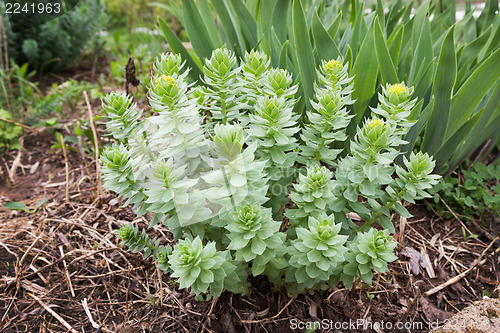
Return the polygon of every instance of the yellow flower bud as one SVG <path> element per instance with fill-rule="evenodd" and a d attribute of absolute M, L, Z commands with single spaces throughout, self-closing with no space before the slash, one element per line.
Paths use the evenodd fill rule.
<path fill-rule="evenodd" d="M 332 59 L 326 63 L 325 67 L 328 71 L 332 71 L 334 68 L 335 67 L 339 72 L 342 68 L 342 64 L 339 61 L 335 60 Z"/>
<path fill-rule="evenodd" d="M 370 129 L 372 129 L 382 124 L 382 126 L 383 128 L 385 124 L 384 123 L 381 119 L 375 117 L 375 118 L 368 122 L 367 127 Z"/>
<path fill-rule="evenodd" d="M 398 83 L 391 85 L 389 89 L 389 95 L 393 94 L 391 93 L 396 93 L 398 96 L 406 92 L 408 88 L 403 84 L 399 83 Z"/>
<path fill-rule="evenodd" d="M 160 77 L 156 79 L 155 84 L 156 82 L 156 87 L 161 86 L 163 80 L 168 85 L 166 86 L 171 86 L 175 84 L 175 80 L 172 76 L 162 75 Z"/>

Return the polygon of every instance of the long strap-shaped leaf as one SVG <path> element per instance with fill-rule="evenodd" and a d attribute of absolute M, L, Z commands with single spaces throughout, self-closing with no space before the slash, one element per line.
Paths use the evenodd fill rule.
<path fill-rule="evenodd" d="M 250 48 L 254 48 L 258 43 L 257 32 L 257 24 L 255 19 L 248 9 L 242 1 L 243 0 L 230 0 L 238 17 L 240 22 L 243 35 L 247 42 Z"/>
<path fill-rule="evenodd" d="M 435 98 L 435 103 L 427 125 L 422 147 L 423 150 L 433 155 L 439 150 L 443 143 L 445 138 L 445 134 L 450 114 L 450 109 L 452 90 L 456 77 L 456 62 L 454 42 L 454 32 L 455 24 L 448 31 L 441 49 L 432 89 L 432 94 Z"/>
<path fill-rule="evenodd" d="M 376 53 L 382 79 L 382 83 L 389 83 L 393 84 L 398 82 L 398 79 L 394 65 L 389 53 L 386 43 L 384 39 L 378 16 L 377 16 L 375 20 L 374 32 L 375 48 Z"/>
<path fill-rule="evenodd" d="M 314 41 L 318 55 L 320 60 L 328 60 L 337 58 L 340 54 L 336 44 L 327 31 L 323 25 L 318 15 L 316 10 L 315 10 L 312 21 L 312 29 Z"/>
<path fill-rule="evenodd" d="M 219 0 L 215 1 L 212 1 L 212 5 L 213 5 L 218 15 L 224 29 L 225 35 L 227 37 L 229 45 L 227 45 L 228 49 L 233 50 L 238 58 L 242 58 L 246 49 L 243 38 L 238 28 L 237 19 L 234 14 L 230 12 L 228 8 L 225 0 Z"/>
<path fill-rule="evenodd" d="M 308 30 L 306 24 L 304 12 L 300 0 L 294 0 L 293 7 L 293 29 L 298 65 L 301 75 L 301 81 L 304 92 L 305 102 L 309 109 L 310 105 L 310 101 L 313 97 L 314 92 L 313 85 L 316 79 L 315 63 L 314 61 L 311 43 Z"/>
<path fill-rule="evenodd" d="M 443 165 L 445 165 L 448 160 L 462 143 L 464 138 L 469 134 L 482 116 L 484 109 L 483 109 L 472 117 L 457 130 L 440 148 L 435 155 L 436 163 L 435 171 L 439 171 Z"/>
<path fill-rule="evenodd" d="M 211 37 L 214 45 L 213 46 L 218 48 L 223 45 L 222 41 L 220 38 L 219 32 L 216 25 L 216 22 L 212 13 L 212 10 L 208 0 L 199 0 L 200 9 L 200 13 L 207 29 L 207 30 Z"/>
<path fill-rule="evenodd" d="M 412 152 L 417 138 L 420 134 L 424 128 L 430 116 L 431 112 L 434 107 L 434 96 L 432 96 L 429 102 L 422 112 L 419 114 L 417 122 L 411 127 L 409 131 L 405 137 L 405 139 L 408 143 L 401 146 L 400 150 L 405 153 L 405 157 L 409 157 L 411 152 Z"/>
<path fill-rule="evenodd" d="M 498 120 L 500 116 L 500 79 L 496 84 L 485 107 L 481 118 L 471 131 L 468 134 L 463 145 L 461 145 L 451 160 L 450 164 L 450 168 L 454 169 L 459 164 L 467 157 L 469 156 L 483 144 L 486 140 L 490 139 L 494 131 L 499 131 L 500 124 Z"/>
<path fill-rule="evenodd" d="M 352 96 L 356 101 L 353 106 L 357 121 L 356 123 L 360 122 L 368 104 L 374 94 L 378 70 L 378 64 L 376 56 L 373 55 L 374 47 L 374 34 L 373 32 L 374 26 L 373 21 L 365 37 L 355 61 L 352 71 L 352 76 L 354 76 L 354 91 Z"/>
<path fill-rule="evenodd" d="M 258 1 L 257 24 L 257 32 L 258 36 L 264 35 L 260 44 L 260 48 L 267 54 L 270 54 L 271 50 L 271 39 L 272 41 L 271 28 L 273 23 L 272 20 L 274 9 L 276 5 L 276 0 L 270 0 L 268 1 Z"/>
<path fill-rule="evenodd" d="M 162 32 L 171 50 L 176 54 L 180 54 L 182 58 L 186 61 L 186 65 L 191 68 L 189 75 L 194 81 L 197 81 L 203 73 L 199 65 L 183 45 L 182 43 L 175 34 L 165 22 L 160 18 L 158 18 L 159 25 Z"/>
<path fill-rule="evenodd" d="M 210 58 L 212 52 L 216 47 L 213 42 L 211 35 L 208 30 L 196 5 L 193 0 L 183 0 L 183 10 L 185 23 L 185 27 L 194 50 L 201 59 Z"/>
<path fill-rule="evenodd" d="M 492 54 L 478 67 L 455 95 L 451 104 L 450 117 L 453 121 L 449 125 L 446 131 L 446 138 L 450 137 L 455 131 L 467 121 L 476 107 L 488 91 L 500 77 L 500 47 Z"/>

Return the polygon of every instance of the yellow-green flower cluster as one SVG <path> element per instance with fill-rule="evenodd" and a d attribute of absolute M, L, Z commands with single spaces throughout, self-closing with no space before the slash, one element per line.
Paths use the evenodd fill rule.
<path fill-rule="evenodd" d="M 348 64 L 343 64 L 343 58 L 339 58 L 337 59 L 332 59 L 328 61 L 323 60 L 317 72 L 319 83 L 331 89 L 337 90 L 341 91 L 342 95 L 345 96 L 349 95 L 352 91 L 352 82 L 353 78 L 348 75 Z"/>
<path fill-rule="evenodd" d="M 377 117 L 374 117 L 370 120 L 366 121 L 363 130 L 364 138 L 369 139 L 367 140 L 377 146 L 384 146 L 387 142 L 389 133 L 386 130 L 386 125 L 384 121 Z"/>
<path fill-rule="evenodd" d="M 389 98 L 389 101 L 392 105 L 397 106 L 402 103 L 406 102 L 410 98 L 414 91 L 413 87 L 409 88 L 403 82 L 401 83 L 397 83 L 392 85 L 387 89 L 386 87 L 385 96 Z"/>
<path fill-rule="evenodd" d="M 332 75 L 332 74 L 336 74 L 340 71 L 341 71 L 343 67 L 340 61 L 332 59 L 332 60 L 329 61 L 323 64 L 325 74 L 326 73 Z"/>
<path fill-rule="evenodd" d="M 379 93 L 379 105 L 372 111 L 376 114 L 383 117 L 392 125 L 396 125 L 398 134 L 402 136 L 402 135 L 406 134 L 410 127 L 414 124 L 415 120 L 409 118 L 416 103 L 416 99 L 411 100 L 415 88 L 406 86 L 404 82 L 403 82 L 390 85 L 382 86 L 382 94 Z"/>

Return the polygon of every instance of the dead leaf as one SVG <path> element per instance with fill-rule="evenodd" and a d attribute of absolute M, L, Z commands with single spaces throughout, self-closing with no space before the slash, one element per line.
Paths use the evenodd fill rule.
<path fill-rule="evenodd" d="M 427 264 L 427 262 L 424 256 L 420 253 L 414 249 L 410 247 L 406 247 L 401 250 L 401 254 L 411 259 L 409 261 L 410 269 L 414 275 L 419 275 L 420 273 L 420 267 L 425 268 Z"/>
<path fill-rule="evenodd" d="M 420 297 L 419 302 L 422 308 L 422 313 L 423 311 L 424 315 L 428 322 L 443 322 L 447 319 L 451 318 L 453 315 L 453 313 L 447 312 L 440 309 L 431 303 L 430 303 L 426 297 Z"/>

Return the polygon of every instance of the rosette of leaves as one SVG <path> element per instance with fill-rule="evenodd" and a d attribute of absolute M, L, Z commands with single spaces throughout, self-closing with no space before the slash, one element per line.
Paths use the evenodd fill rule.
<path fill-rule="evenodd" d="M 361 230 L 375 222 L 390 232 L 396 232 L 390 218 L 391 215 L 390 210 L 394 210 L 400 215 L 407 218 L 412 216 L 402 204 L 403 200 L 414 203 L 417 200 L 431 196 L 425 190 L 430 188 L 437 183 L 440 176 L 432 173 L 435 165 L 434 160 L 426 153 L 419 152 L 415 155 L 412 151 L 409 161 L 405 156 L 403 160 L 407 170 L 396 164 L 396 177 L 387 186 L 384 191 L 379 191 L 379 196 L 373 196 L 368 198 L 369 209 L 364 205 L 360 203 L 350 204 L 364 218 L 365 224 L 359 229 Z"/>
<path fill-rule="evenodd" d="M 181 75 L 183 80 L 189 73 L 189 70 L 184 71 L 185 60 L 183 63 L 181 56 L 177 54 L 169 53 L 164 53 L 160 55 L 160 59 L 156 61 L 153 65 L 154 70 L 155 74 L 159 76 L 163 75 L 170 76 L 177 75 Z"/>
<path fill-rule="evenodd" d="M 329 88 L 323 89 L 316 88 L 316 96 L 317 102 L 311 100 L 311 105 L 316 112 L 307 111 L 306 114 L 308 122 L 305 124 L 300 136 L 304 144 L 300 146 L 300 161 L 305 164 L 309 164 L 311 161 L 317 163 L 322 162 L 332 167 L 336 166 L 335 160 L 342 149 L 334 149 L 332 146 L 335 141 L 342 141 L 347 140 L 346 129 L 353 115 L 349 114 L 345 107 L 346 104 L 340 91 Z"/>
<path fill-rule="evenodd" d="M 281 223 L 274 221 L 271 215 L 271 209 L 264 208 L 256 204 L 247 203 L 236 208 L 225 228 L 229 232 L 227 235 L 230 240 L 230 244 L 226 248 L 235 251 L 235 260 L 245 262 L 252 263 L 252 274 L 255 276 L 262 274 L 265 270 L 270 260 L 276 258 L 276 249 L 282 245 L 284 241 L 284 234 L 279 232 Z"/>
<path fill-rule="evenodd" d="M 254 113 L 249 115 L 250 121 L 250 130 L 253 136 L 259 140 L 259 147 L 257 151 L 260 158 L 267 161 L 266 166 L 280 165 L 286 168 L 292 166 L 295 161 L 296 154 L 291 152 L 297 147 L 296 139 L 292 136 L 299 131 L 297 124 L 298 115 L 293 115 L 293 106 L 288 106 L 284 97 L 263 97 L 259 96 Z"/>
<path fill-rule="evenodd" d="M 260 160 L 265 162 L 266 168 L 265 172 L 270 176 L 270 189 L 271 202 L 274 212 L 279 211 L 282 206 L 289 202 L 288 196 L 288 185 L 290 184 L 292 173 L 287 172 L 294 164 L 298 154 L 294 150 L 298 145 L 293 135 L 299 131 L 297 124 L 298 115 L 293 115 L 293 105 L 286 101 L 285 97 L 280 97 L 274 96 L 258 96 L 254 112 L 249 115 L 250 122 L 249 127 L 252 136 L 258 143 L 258 148 L 256 153 Z"/>
<path fill-rule="evenodd" d="M 384 273 L 388 271 L 387 263 L 392 262 L 398 258 L 392 253 L 397 244 L 387 230 L 378 231 L 377 229 L 373 228 L 366 232 L 358 233 L 356 238 L 348 244 L 349 250 L 345 255 L 346 263 L 343 268 L 342 277 L 342 281 L 348 289 L 352 288 L 354 277 L 360 277 L 366 284 L 371 284 L 373 276 L 372 268 L 380 273 Z"/>
<path fill-rule="evenodd" d="M 293 185 L 294 188 L 290 196 L 293 202 L 297 205 L 297 209 L 291 209 L 287 211 L 287 215 L 291 220 L 292 225 L 296 224 L 300 224 L 304 217 L 313 216 L 318 216 L 320 212 L 327 210 L 334 201 L 335 197 L 333 195 L 332 191 L 334 184 L 332 179 L 333 173 L 325 167 L 317 164 L 308 167 L 305 174 L 299 174 L 298 183 Z"/>
<path fill-rule="evenodd" d="M 286 278 L 287 282 L 297 283 L 297 288 L 299 292 L 307 288 L 311 288 L 321 282 L 328 282 L 336 269 L 344 260 L 344 255 L 348 249 L 344 246 L 349 236 L 340 235 L 341 224 L 335 224 L 334 216 L 322 213 L 317 218 L 310 216 L 308 219 L 308 228 L 299 227 L 296 229 L 297 239 L 292 241 L 288 252 L 290 256 L 289 263 L 291 267 L 287 269 Z"/>
<path fill-rule="evenodd" d="M 236 266 L 231 263 L 229 253 L 226 251 L 218 252 L 214 242 L 208 242 L 204 247 L 200 238 L 196 237 L 193 241 L 188 238 L 179 241 L 174 247 L 172 252 L 168 257 L 168 261 L 172 272 L 171 277 L 178 278 L 179 288 L 191 288 L 191 292 L 197 295 L 204 293 L 210 288 L 209 293 L 214 297 L 218 297 L 222 292 L 225 286 L 231 288 L 224 282 L 236 271 Z"/>
<path fill-rule="evenodd" d="M 426 153 L 419 152 L 417 153 L 412 152 L 409 157 L 409 159 L 403 156 L 403 162 L 406 170 L 397 164 L 396 169 L 396 173 L 399 177 L 395 179 L 395 190 L 400 190 L 397 194 L 399 199 L 403 199 L 409 202 L 413 203 L 424 198 L 431 197 L 431 195 L 426 191 L 439 182 L 441 176 L 436 174 L 432 174 L 435 167 L 435 161 Z M 392 190 L 387 192 L 392 193 Z"/>
<path fill-rule="evenodd" d="M 242 90 L 247 96 L 248 100 L 248 104 L 254 105 L 256 101 L 256 96 L 258 96 L 260 92 L 261 84 L 262 86 L 261 80 L 266 76 L 267 72 L 271 67 L 271 63 L 269 57 L 265 53 L 258 51 L 252 50 L 250 53 L 246 52 L 244 58 L 241 75 L 242 74 L 241 78 L 244 84 Z"/>
<path fill-rule="evenodd" d="M 119 145 L 114 144 L 110 147 L 106 147 L 100 157 L 101 161 L 101 168 L 102 178 L 104 182 L 103 185 L 106 189 L 114 191 L 120 194 L 120 196 L 127 199 L 123 206 L 133 204 L 138 216 L 144 215 L 150 209 L 150 204 L 144 201 L 148 199 L 143 186 L 145 178 L 144 171 L 149 166 L 144 164 L 144 159 L 141 155 L 132 158 L 132 151 L 127 149 L 121 142 Z M 153 226 L 165 217 L 163 214 L 155 213 L 150 222 L 150 226 Z"/>
<path fill-rule="evenodd" d="M 106 124 L 111 136 L 117 141 L 127 143 L 129 138 L 137 129 L 140 118 L 142 114 L 142 110 L 138 110 L 135 103 L 132 102 L 132 98 L 123 93 L 113 92 L 108 94 L 107 94 L 103 101 L 102 106 L 104 110 L 104 113 L 108 120 Z"/>
<path fill-rule="evenodd" d="M 168 111 L 172 111 L 185 105 L 188 100 L 186 94 L 188 87 L 185 77 L 175 74 L 169 75 L 161 74 L 152 79 L 151 87 L 149 90 L 149 102 L 156 112 Z"/>
<path fill-rule="evenodd" d="M 394 133 L 393 128 L 376 117 L 366 121 L 363 127 L 358 129 L 357 134 L 354 141 L 351 141 L 351 154 L 340 160 L 336 174 L 336 185 L 341 185 L 336 190 L 335 194 L 339 195 L 355 205 L 358 201 L 358 195 L 369 196 L 381 196 L 380 185 L 389 184 L 392 180 L 392 175 L 395 169 L 390 165 L 399 153 L 393 146 L 398 146 L 401 141 Z M 354 210 L 359 214 L 366 212 Z"/>
<path fill-rule="evenodd" d="M 163 271 L 169 271 L 170 267 L 168 260 L 168 256 L 172 253 L 172 247 L 169 245 L 165 246 L 161 246 L 157 247 L 155 252 L 154 255 L 154 259 L 157 265 L 157 268 L 162 270 Z"/>
<path fill-rule="evenodd" d="M 356 137 L 351 142 L 351 154 L 341 159 L 338 163 L 333 194 L 336 198 L 334 204 L 330 207 L 336 212 L 341 212 L 347 209 L 347 212 L 355 212 L 369 225 L 376 221 L 385 228 L 389 228 L 394 233 L 394 226 L 388 217 L 390 213 L 389 208 L 384 206 L 393 200 L 388 197 L 382 187 L 393 182 L 392 176 L 394 172 L 393 161 L 401 153 L 393 147 L 399 146 L 402 141 L 401 137 L 395 133 L 394 128 L 377 117 L 367 120 L 362 128 L 358 128 Z M 363 203 L 358 200 L 360 195 L 366 198 L 367 202 Z M 357 226 L 348 219 L 352 229 L 358 230 Z M 383 214 L 386 217 L 380 218 Z"/>
<path fill-rule="evenodd" d="M 414 87 L 407 87 L 404 82 L 391 85 L 382 86 L 382 93 L 379 93 L 379 104 L 372 112 L 385 118 L 387 123 L 398 127 L 398 134 L 402 135 L 406 134 L 416 121 L 411 118 L 414 118 L 412 112 L 415 106 L 417 99 L 411 99 L 414 92 Z"/>
<path fill-rule="evenodd" d="M 395 147 L 397 147 L 405 141 L 395 132 L 395 127 L 375 116 L 365 121 L 364 126 L 358 129 L 355 140 L 351 142 L 351 155 L 356 155 L 364 159 L 368 162 L 383 165 L 391 164 L 400 153 Z"/>
<path fill-rule="evenodd" d="M 292 75 L 286 70 L 278 68 L 272 68 L 266 74 L 262 81 L 263 85 L 263 90 L 265 94 L 272 96 L 282 97 L 291 103 L 295 103 L 293 97 L 297 91 L 298 87 L 297 85 L 292 85 L 293 81 Z"/>
<path fill-rule="evenodd" d="M 127 204 L 131 203 L 136 204 L 140 203 L 145 197 L 143 190 L 136 182 L 137 178 L 134 172 L 136 163 L 137 161 L 133 159 L 129 150 L 122 144 L 115 144 L 110 147 L 106 147 L 101 156 L 101 168 L 102 178 L 104 182 L 104 187 L 115 192 L 128 199 Z"/>
<path fill-rule="evenodd" d="M 214 134 L 212 142 L 215 144 L 215 150 L 218 156 L 224 160 L 228 162 L 233 160 L 241 153 L 243 146 L 245 142 L 243 135 L 243 130 L 241 125 L 237 124 L 233 125 L 229 124 L 225 125 L 217 124 L 214 127 Z"/>
<path fill-rule="evenodd" d="M 213 51 L 210 58 L 205 60 L 205 64 L 203 70 L 204 75 L 203 80 L 207 85 L 204 90 L 210 102 L 209 108 L 215 121 L 225 124 L 236 119 L 240 120 L 240 110 L 245 108 L 242 98 L 239 93 L 241 90 L 241 83 L 238 79 L 238 75 L 241 71 L 241 67 L 237 66 L 237 62 L 233 52 L 225 48 L 218 48 Z"/>

